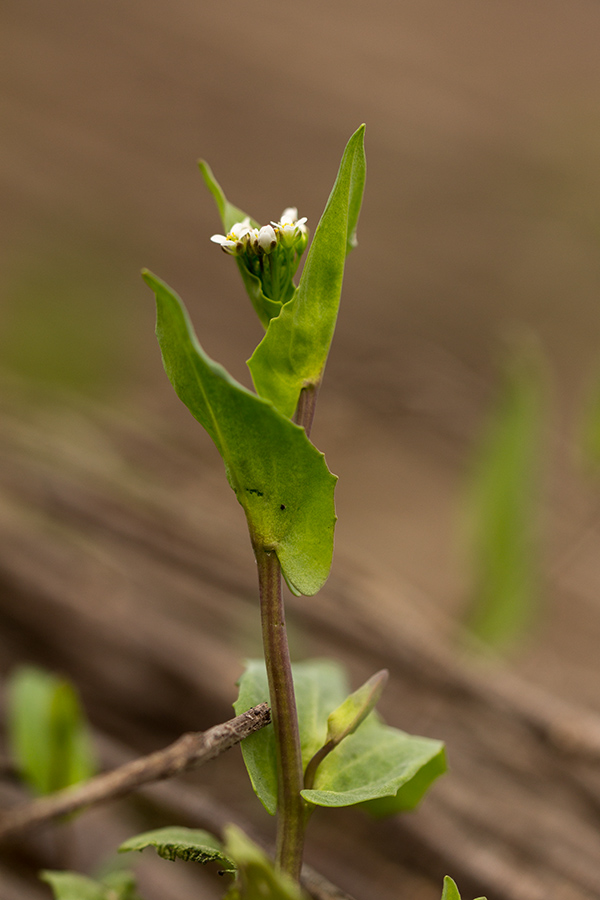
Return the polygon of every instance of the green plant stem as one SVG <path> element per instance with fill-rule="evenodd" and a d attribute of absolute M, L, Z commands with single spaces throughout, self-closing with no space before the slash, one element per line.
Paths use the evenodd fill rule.
<path fill-rule="evenodd" d="M 280 564 L 275 553 L 253 544 L 258 568 L 263 644 L 269 686 L 272 718 L 276 741 L 278 786 L 278 807 L 276 865 L 294 880 L 299 881 L 302 860 L 306 819 L 305 804 L 300 794 L 303 787 L 303 775 L 296 704 L 293 683 L 282 596 Z"/>
<path fill-rule="evenodd" d="M 316 406 L 320 384 L 309 384 L 301 390 L 295 415 L 295 422 L 304 428 L 308 437 L 310 437 Z"/>

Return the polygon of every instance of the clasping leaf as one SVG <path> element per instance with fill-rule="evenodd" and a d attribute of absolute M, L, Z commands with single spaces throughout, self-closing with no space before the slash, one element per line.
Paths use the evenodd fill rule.
<path fill-rule="evenodd" d="M 320 589 L 328 576 L 332 558 L 335 512 L 333 499 L 336 477 L 329 472 L 323 455 L 311 444 L 303 430 L 278 412 L 272 404 L 249 391 L 231 377 L 226 370 L 208 357 L 198 341 L 181 300 L 169 287 L 148 271 L 143 277 L 155 293 L 157 305 L 157 333 L 166 372 L 179 397 L 210 435 L 224 461 L 229 482 L 245 512 L 254 546 L 276 553 L 288 585 L 295 594 L 312 595 Z"/>
<path fill-rule="evenodd" d="M 335 328 L 341 292 L 346 254 L 356 245 L 356 230 L 365 182 L 364 124 L 351 136 L 344 153 L 336 181 L 314 236 L 296 293 L 292 299 L 283 306 L 279 315 L 271 319 L 265 336 L 248 363 L 257 392 L 271 401 L 285 416 L 292 417 L 301 391 L 306 386 L 316 386 L 320 383 Z"/>

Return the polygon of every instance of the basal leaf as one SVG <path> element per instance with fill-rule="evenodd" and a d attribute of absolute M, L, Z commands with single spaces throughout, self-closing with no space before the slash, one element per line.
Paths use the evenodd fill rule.
<path fill-rule="evenodd" d="M 281 304 L 265 296 L 259 278 L 247 269 L 240 259 L 236 260 L 245 288 L 264 328 L 268 326 L 270 319 L 279 315 L 281 308 Z M 211 169 L 207 162 L 200 160 L 199 165 L 201 173 L 208 188 L 215 200 L 220 215 L 225 235 L 229 232 L 233 225 L 244 220 L 248 215 L 228 201 L 220 185 L 215 178 Z M 259 227 L 259 222 L 249 217 L 253 227 Z"/>
<path fill-rule="evenodd" d="M 163 282 L 146 272 L 144 278 L 156 294 L 157 306 L 157 333 L 166 372 L 179 397 L 212 438 L 224 461 L 229 482 L 245 512 L 254 545 L 276 552 L 287 584 L 294 593 L 312 595 L 318 591 L 327 578 L 332 560 L 335 516 L 333 495 L 336 479 L 327 468 L 324 457 L 308 440 L 304 431 L 279 413 L 270 403 L 247 390 L 205 354 L 197 339 L 180 298 Z"/>
<path fill-rule="evenodd" d="M 177 859 L 205 864 L 209 862 L 217 862 L 227 871 L 235 871 L 235 865 L 225 853 L 220 841 L 213 835 L 203 830 L 174 826 L 170 826 L 140 834 L 129 839 L 119 847 L 119 852 L 142 851 L 149 847 L 154 848 L 159 856 L 165 859 L 173 861 Z"/>
<path fill-rule="evenodd" d="M 8 684 L 8 732 L 12 753 L 18 768 L 27 784 L 38 794 L 47 794 L 87 779 L 94 774 L 96 766 L 89 729 L 77 695 L 71 684 L 51 673 L 32 667 L 21 667 L 10 677 Z"/>
<path fill-rule="evenodd" d="M 325 741 L 327 730 L 327 719 L 330 712 L 338 706 L 348 692 L 344 670 L 334 662 L 327 660 L 311 660 L 292 665 L 298 715 L 302 755 L 304 768 Z M 267 811 L 274 816 L 277 806 L 277 783 L 275 735 L 271 724 L 242 741 L 242 753 L 254 789 Z M 249 660 L 239 682 L 239 695 L 234 707 L 236 714 L 241 714 L 258 703 L 270 700 L 264 660 Z"/>
<path fill-rule="evenodd" d="M 444 880 L 443 889 L 441 900 L 462 900 L 455 882 L 450 876 L 445 876 Z M 486 900 L 486 897 L 480 897 L 476 900 Z"/>
<path fill-rule="evenodd" d="M 346 253 L 356 244 L 356 229 L 365 181 L 364 125 L 350 139 L 344 153 L 333 189 L 312 241 L 297 291 L 292 300 L 285 304 L 277 318 L 271 319 L 265 336 L 248 363 L 257 392 L 271 401 L 287 418 L 293 415 L 302 387 L 320 383 L 335 328 L 341 292 Z"/>
<path fill-rule="evenodd" d="M 237 867 L 238 877 L 227 896 L 231 900 L 282 900 L 307 900 L 306 893 L 283 872 L 276 870 L 272 863 L 260 848 L 249 839 L 240 829 L 233 825 L 228 825 L 225 830 L 225 849 L 235 862 Z"/>
<path fill-rule="evenodd" d="M 379 816 L 412 809 L 418 803 L 433 780 L 445 771 L 445 758 L 443 744 L 439 741 L 409 735 L 397 729 L 385 726 L 373 712 L 355 732 L 343 740 L 323 761 L 317 770 L 313 789 L 301 792 L 306 800 L 317 805 L 335 807 L 362 804 L 374 815 Z"/>

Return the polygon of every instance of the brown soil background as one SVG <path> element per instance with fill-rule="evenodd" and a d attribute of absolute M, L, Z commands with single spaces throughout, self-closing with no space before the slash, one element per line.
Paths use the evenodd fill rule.
<path fill-rule="evenodd" d="M 377 582 L 451 613 L 462 609 L 469 582 L 457 535 L 465 475 L 507 333 L 523 329 L 535 333 L 547 357 L 552 382 L 551 433 L 547 446 L 543 533 L 547 585 L 536 629 L 512 661 L 516 671 L 560 696 L 600 712 L 600 613 L 594 490 L 577 472 L 575 439 L 585 393 L 597 366 L 600 340 L 600 53 L 600 6 L 583 0 L 385 2 L 221 4 L 187 0 L 104 2 L 5 0 L 0 11 L 0 336 L 4 369 L 59 389 L 77 390 L 142 422 L 161 421 L 187 444 L 204 441 L 170 393 L 152 336 L 154 308 L 137 272 L 147 265 L 185 297 L 205 349 L 248 384 L 243 362 L 261 336 L 229 260 L 207 239 L 219 227 L 214 208 L 194 165 L 198 155 L 208 159 L 230 198 L 261 221 L 277 217 L 284 207 L 295 203 L 315 228 L 346 140 L 362 120 L 367 123 L 368 178 L 357 251 L 349 258 L 341 315 L 313 436 L 339 477 L 337 558 L 359 560 Z"/>

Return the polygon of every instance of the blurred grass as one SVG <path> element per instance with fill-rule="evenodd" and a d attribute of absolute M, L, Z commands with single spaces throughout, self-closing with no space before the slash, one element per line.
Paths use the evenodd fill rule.
<path fill-rule="evenodd" d="M 468 505 L 470 554 L 473 584 L 466 620 L 467 629 L 480 641 L 497 649 L 506 648 L 522 637 L 533 621 L 539 593 L 540 571 L 538 529 L 540 490 L 546 458 L 542 441 L 546 408 L 546 390 L 545 365 L 539 347 L 531 341 L 518 341 L 503 367 L 498 394 L 489 415 L 476 451 L 470 478 Z"/>

